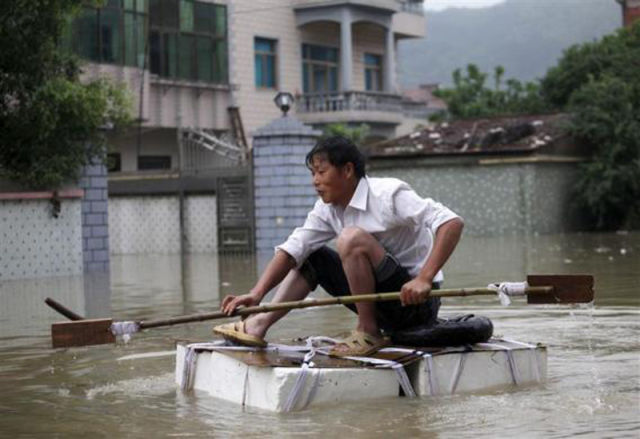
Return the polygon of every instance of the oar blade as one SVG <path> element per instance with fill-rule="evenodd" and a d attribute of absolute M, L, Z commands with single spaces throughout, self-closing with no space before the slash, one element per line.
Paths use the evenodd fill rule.
<path fill-rule="evenodd" d="M 528 275 L 527 280 L 529 286 L 552 286 L 554 290 L 550 293 L 531 293 L 527 294 L 527 304 L 547 304 L 570 303 L 588 303 L 594 301 L 594 279 L 592 275 Z"/>
<path fill-rule="evenodd" d="M 115 342 L 115 338 L 110 329 L 112 323 L 112 319 L 88 319 L 68 322 L 60 322 L 52 324 L 51 332 L 52 334 L 52 343 L 54 348 L 65 347 L 75 347 L 91 345 L 106 344 Z"/>

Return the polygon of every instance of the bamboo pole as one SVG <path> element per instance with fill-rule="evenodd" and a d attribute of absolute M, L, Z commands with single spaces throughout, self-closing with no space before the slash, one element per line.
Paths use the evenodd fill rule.
<path fill-rule="evenodd" d="M 221 311 L 181 316 L 163 319 L 144 321 L 139 322 L 139 328 L 144 329 L 192 322 L 196 322 L 238 316 L 245 316 L 257 313 L 285 310 L 299 309 L 311 307 L 324 306 L 340 304 L 345 305 L 363 302 L 391 301 L 400 299 L 400 292 L 392 292 L 390 293 L 366 294 L 296 301 L 272 303 L 249 307 L 239 308 L 230 316 Z M 451 289 L 435 290 L 431 292 L 430 297 L 461 297 L 487 295 L 496 295 L 496 291 L 485 288 L 475 288 L 471 289 Z M 555 289 L 551 286 L 527 287 L 525 293 L 549 294 Z"/>

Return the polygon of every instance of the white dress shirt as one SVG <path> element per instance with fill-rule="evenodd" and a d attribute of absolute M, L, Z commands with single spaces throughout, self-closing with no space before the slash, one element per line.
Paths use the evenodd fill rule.
<path fill-rule="evenodd" d="M 295 229 L 284 243 L 276 247 L 292 256 L 300 266 L 310 254 L 340 234 L 344 227 L 358 227 L 374 236 L 387 252 L 394 256 L 402 266 L 406 268 L 411 276 L 416 277 L 424 265 L 432 250 L 435 233 L 442 224 L 459 216 L 443 205 L 429 198 L 423 199 L 401 180 L 390 178 L 373 178 L 365 177 L 360 179 L 352 198 L 346 208 L 325 203 L 320 198 L 309 213 L 303 226 Z M 440 270 L 432 281 L 440 283 L 443 279 L 443 275 Z"/>

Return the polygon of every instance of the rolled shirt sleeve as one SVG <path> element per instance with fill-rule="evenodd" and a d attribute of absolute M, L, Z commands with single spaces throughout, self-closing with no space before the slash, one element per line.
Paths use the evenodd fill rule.
<path fill-rule="evenodd" d="M 309 255 L 336 236 L 336 233 L 328 221 L 324 218 L 323 211 L 325 207 L 320 199 L 308 215 L 302 227 L 296 228 L 284 243 L 275 247 L 275 251 L 280 250 L 284 251 L 294 258 L 298 267 L 306 260 Z"/>
<path fill-rule="evenodd" d="M 414 191 L 410 187 L 406 186 L 397 191 L 394 195 L 394 213 L 400 223 L 418 225 L 423 224 L 429 227 L 434 236 L 441 225 L 455 218 L 461 217 L 442 204 L 430 198 L 422 198 Z"/>

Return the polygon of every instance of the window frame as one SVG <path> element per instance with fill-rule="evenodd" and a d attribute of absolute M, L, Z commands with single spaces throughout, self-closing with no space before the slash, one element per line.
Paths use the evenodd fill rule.
<path fill-rule="evenodd" d="M 84 58 L 96 63 L 128 66 L 143 68 L 146 60 L 146 39 L 148 27 L 148 8 L 149 0 L 111 0 L 100 7 L 88 6 L 82 6 L 82 16 L 76 17 L 70 27 L 68 36 L 64 38 L 65 42 L 73 52 Z M 115 14 L 118 23 L 110 29 L 115 29 L 114 37 L 118 39 L 114 47 L 117 52 L 113 59 L 106 58 L 107 48 L 104 32 L 107 14 Z M 94 31 L 95 45 L 88 51 L 81 50 L 87 36 L 79 34 L 83 31 L 78 24 L 78 19 L 91 20 L 93 29 L 86 29 Z M 133 62 L 129 62 L 130 57 L 128 49 L 132 46 L 128 43 L 127 19 L 127 17 L 133 16 L 133 24 L 142 21 L 141 29 L 137 25 L 132 32 L 134 38 L 132 42 L 133 52 Z M 142 49 L 142 58 L 138 59 L 141 50 Z M 133 6 L 129 8 L 125 3 L 129 3 Z M 142 40 L 142 47 L 137 46 Z M 138 36 L 142 32 L 142 39 Z"/>
<path fill-rule="evenodd" d="M 107 0 L 102 7 L 83 6 L 81 15 L 74 19 L 68 31 L 62 37 L 62 45 L 91 62 L 135 67 L 147 70 L 163 78 L 228 85 L 229 81 L 228 26 L 228 6 L 224 4 L 195 0 Z M 106 45 L 105 32 L 107 28 L 112 30 L 114 44 Z M 106 26 L 108 16 L 117 18 L 117 23 Z M 187 61 L 187 66 L 180 62 L 181 57 Z"/>
<path fill-rule="evenodd" d="M 303 85 L 303 92 L 306 94 L 311 94 L 334 93 L 340 91 L 340 77 L 339 73 L 340 65 L 340 52 L 339 48 L 332 46 L 328 46 L 311 43 L 302 43 L 302 63 Z M 316 69 L 320 69 L 326 72 L 325 82 L 326 90 L 319 91 L 314 78 L 314 73 Z M 312 49 L 316 49 L 326 50 L 328 55 L 333 52 L 335 56 L 335 61 L 317 59 L 312 56 Z M 332 69 L 335 69 L 335 88 L 331 89 L 331 77 Z"/>
<path fill-rule="evenodd" d="M 254 36 L 254 82 L 257 89 L 272 90 L 277 89 L 279 84 L 278 77 L 278 40 L 264 37 Z M 268 59 L 272 57 L 272 72 L 273 84 L 267 84 L 265 78 L 268 77 L 264 74 L 268 71 Z M 259 41 L 269 43 L 271 46 L 272 51 L 262 51 L 257 48 L 257 44 Z M 262 83 L 258 84 L 258 69 L 260 65 L 263 69 L 262 78 L 263 79 Z M 260 59 L 260 63 L 258 63 L 258 59 Z"/>
<path fill-rule="evenodd" d="M 152 74 L 171 79 L 220 84 L 228 84 L 229 67 L 228 56 L 228 31 L 227 6 L 222 4 L 204 2 L 196 0 L 149 0 L 158 4 L 161 11 L 159 18 L 150 21 L 149 31 L 150 51 L 150 70 Z M 209 74 L 206 78 L 200 77 L 204 63 L 199 56 L 201 45 L 206 40 L 211 47 L 208 70 Z M 198 22 L 203 23 L 196 18 L 197 7 L 211 8 L 210 23 L 208 30 L 198 29 Z M 166 11 L 174 9 L 177 15 L 175 22 L 168 23 Z M 182 14 L 185 9 L 190 9 L 192 19 L 189 24 Z M 168 48 L 169 44 L 173 45 L 175 53 L 171 54 Z M 152 43 L 155 37 L 159 42 L 157 47 Z M 156 52 L 159 52 L 158 66 L 156 66 Z M 221 33 L 219 29 L 222 22 L 224 28 Z M 189 65 L 184 67 L 183 58 Z M 172 36 L 174 43 L 168 43 Z"/>
<path fill-rule="evenodd" d="M 377 92 L 382 92 L 384 87 L 383 74 L 383 56 L 379 54 L 369 53 L 364 53 L 363 60 L 364 64 L 365 88 L 366 91 Z M 372 74 L 375 79 L 376 87 L 371 89 L 369 82 L 368 74 Z M 368 57 L 375 58 L 376 62 L 375 64 L 368 62 Z"/>

